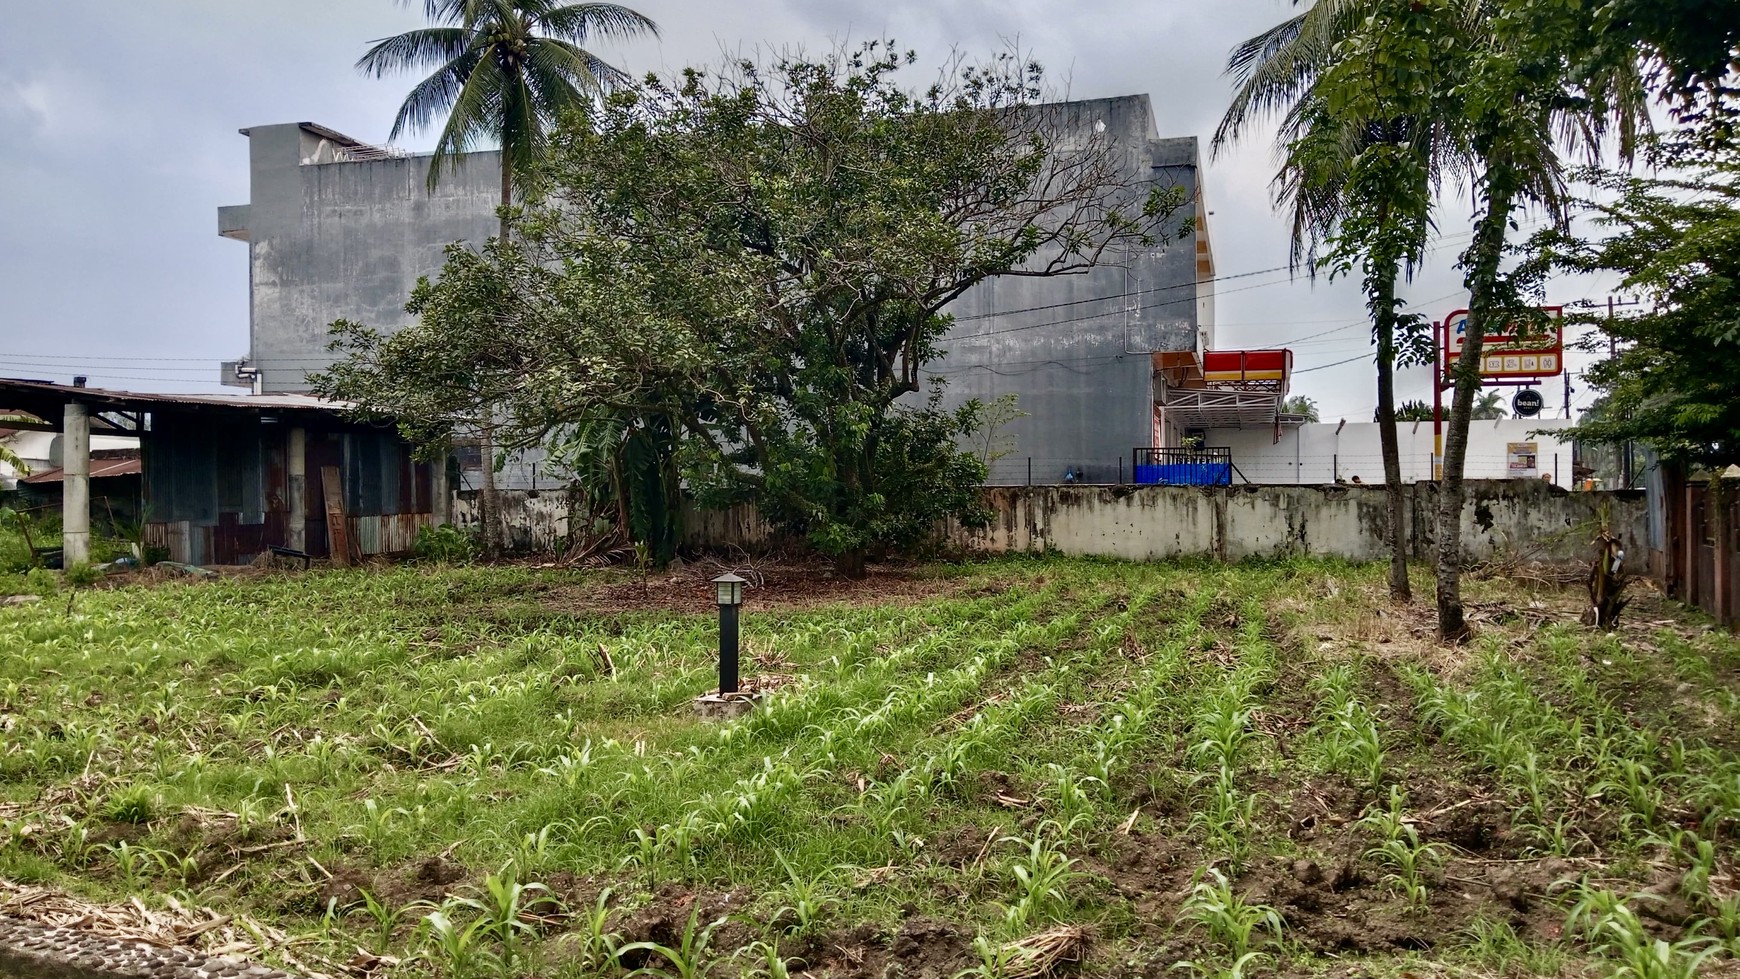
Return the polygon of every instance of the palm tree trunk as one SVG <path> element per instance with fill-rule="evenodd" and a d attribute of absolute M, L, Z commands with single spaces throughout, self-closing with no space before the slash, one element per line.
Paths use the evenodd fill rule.
<path fill-rule="evenodd" d="M 1464 468 L 1473 403 L 1480 388 L 1480 369 L 1485 323 L 1499 312 L 1497 298 L 1499 268 L 1505 244 L 1509 213 L 1515 194 L 1516 180 L 1507 167 L 1489 162 L 1486 191 L 1487 207 L 1477 224 L 1475 238 L 1466 257 L 1465 284 L 1471 294 L 1466 336 L 1456 365 L 1453 400 L 1444 450 L 1436 529 L 1437 545 L 1436 583 L 1439 639 L 1459 643 L 1471 637 L 1459 594 L 1461 517 L 1465 501 Z"/>
<path fill-rule="evenodd" d="M 1377 395 L 1381 450 L 1387 496 L 1387 518 L 1390 548 L 1390 596 L 1393 601 L 1404 603 L 1411 602 L 1404 523 L 1403 492 L 1399 456 L 1399 443 L 1395 413 L 1394 376 L 1395 342 L 1395 268 L 1379 270 L 1379 279 L 1375 282 L 1374 311 L 1378 345 L 1377 368 Z"/>

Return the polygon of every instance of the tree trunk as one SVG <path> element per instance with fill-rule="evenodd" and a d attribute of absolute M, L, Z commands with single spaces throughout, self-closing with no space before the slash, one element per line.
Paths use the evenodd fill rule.
<path fill-rule="evenodd" d="M 866 552 L 864 548 L 854 548 L 835 556 L 835 571 L 839 576 L 852 580 L 862 580 L 867 577 Z"/>
<path fill-rule="evenodd" d="M 495 559 L 502 555 L 504 548 L 504 531 L 499 493 L 496 481 L 493 406 L 484 405 L 480 422 L 479 450 L 482 462 L 479 489 L 479 514 L 482 548 L 486 558 Z M 506 208 L 511 202 L 512 182 L 506 149 L 502 152 L 501 181 L 502 208 Z M 500 219 L 500 237 L 505 240 L 508 234 L 508 222 L 504 212 Z"/>
<path fill-rule="evenodd" d="M 1454 367 L 1454 393 L 1443 457 L 1437 521 L 1437 548 L 1436 583 L 1439 639 L 1461 643 L 1470 637 L 1459 592 L 1461 516 L 1465 500 L 1464 469 L 1473 404 L 1481 386 L 1480 367 L 1486 319 L 1498 314 L 1498 279 L 1516 181 L 1505 167 L 1488 162 L 1486 195 L 1488 206 L 1476 225 L 1476 233 L 1466 258 L 1465 285 L 1470 293 L 1470 310 L 1461 353 Z"/>
<path fill-rule="evenodd" d="M 1381 450 L 1387 498 L 1387 519 L 1391 552 L 1390 563 L 1390 596 L 1393 601 L 1403 603 L 1411 602 L 1404 523 L 1403 492 L 1399 455 L 1399 443 L 1395 413 L 1394 376 L 1395 342 L 1395 268 L 1378 270 L 1374 309 L 1378 348 L 1377 365 L 1377 400 Z"/>
<path fill-rule="evenodd" d="M 485 557 L 492 560 L 500 557 L 504 550 L 504 538 L 500 499 L 495 477 L 494 411 L 492 407 L 485 406 L 480 420 L 478 440 L 481 466 L 479 488 L 479 517 L 482 549 Z"/>

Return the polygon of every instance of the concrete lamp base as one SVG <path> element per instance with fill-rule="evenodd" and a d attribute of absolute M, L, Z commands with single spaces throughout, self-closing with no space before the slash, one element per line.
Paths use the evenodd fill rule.
<path fill-rule="evenodd" d="M 745 691 L 732 694 L 707 693 L 694 700 L 696 716 L 708 720 L 730 720 L 743 716 L 751 711 L 766 695 L 764 691 Z"/>

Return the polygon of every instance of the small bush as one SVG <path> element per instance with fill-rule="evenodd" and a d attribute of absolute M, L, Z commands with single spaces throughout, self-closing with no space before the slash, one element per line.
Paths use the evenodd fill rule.
<path fill-rule="evenodd" d="M 66 569 L 64 573 L 67 583 L 73 587 L 88 587 L 103 579 L 104 574 L 98 567 L 86 562 L 81 562 Z"/>
<path fill-rule="evenodd" d="M 452 525 L 443 525 L 438 527 L 425 527 L 420 529 L 414 545 L 414 553 L 418 559 L 443 564 L 461 564 L 470 562 L 476 558 L 480 550 L 475 536 Z"/>
<path fill-rule="evenodd" d="M 60 583 L 56 575 L 47 569 L 39 568 L 32 568 L 23 575 L 24 590 L 28 593 L 47 598 L 59 592 Z"/>

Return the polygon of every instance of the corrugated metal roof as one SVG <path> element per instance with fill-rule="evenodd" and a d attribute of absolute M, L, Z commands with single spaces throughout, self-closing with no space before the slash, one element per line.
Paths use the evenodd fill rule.
<path fill-rule="evenodd" d="M 228 394 L 165 394 L 76 386 L 13 378 L 0 378 L 0 396 L 49 396 L 62 401 L 82 401 L 126 409 L 147 410 L 155 406 L 206 406 L 261 410 L 305 410 L 336 414 L 353 407 L 349 403 L 329 401 L 309 395 L 297 394 L 258 395 Z"/>
<path fill-rule="evenodd" d="M 137 455 L 129 458 L 109 459 L 91 459 L 89 478 L 101 478 L 131 475 L 138 475 L 142 473 L 142 461 Z M 64 482 L 64 468 L 57 467 L 37 472 L 20 480 L 20 482 L 32 484 Z"/>

